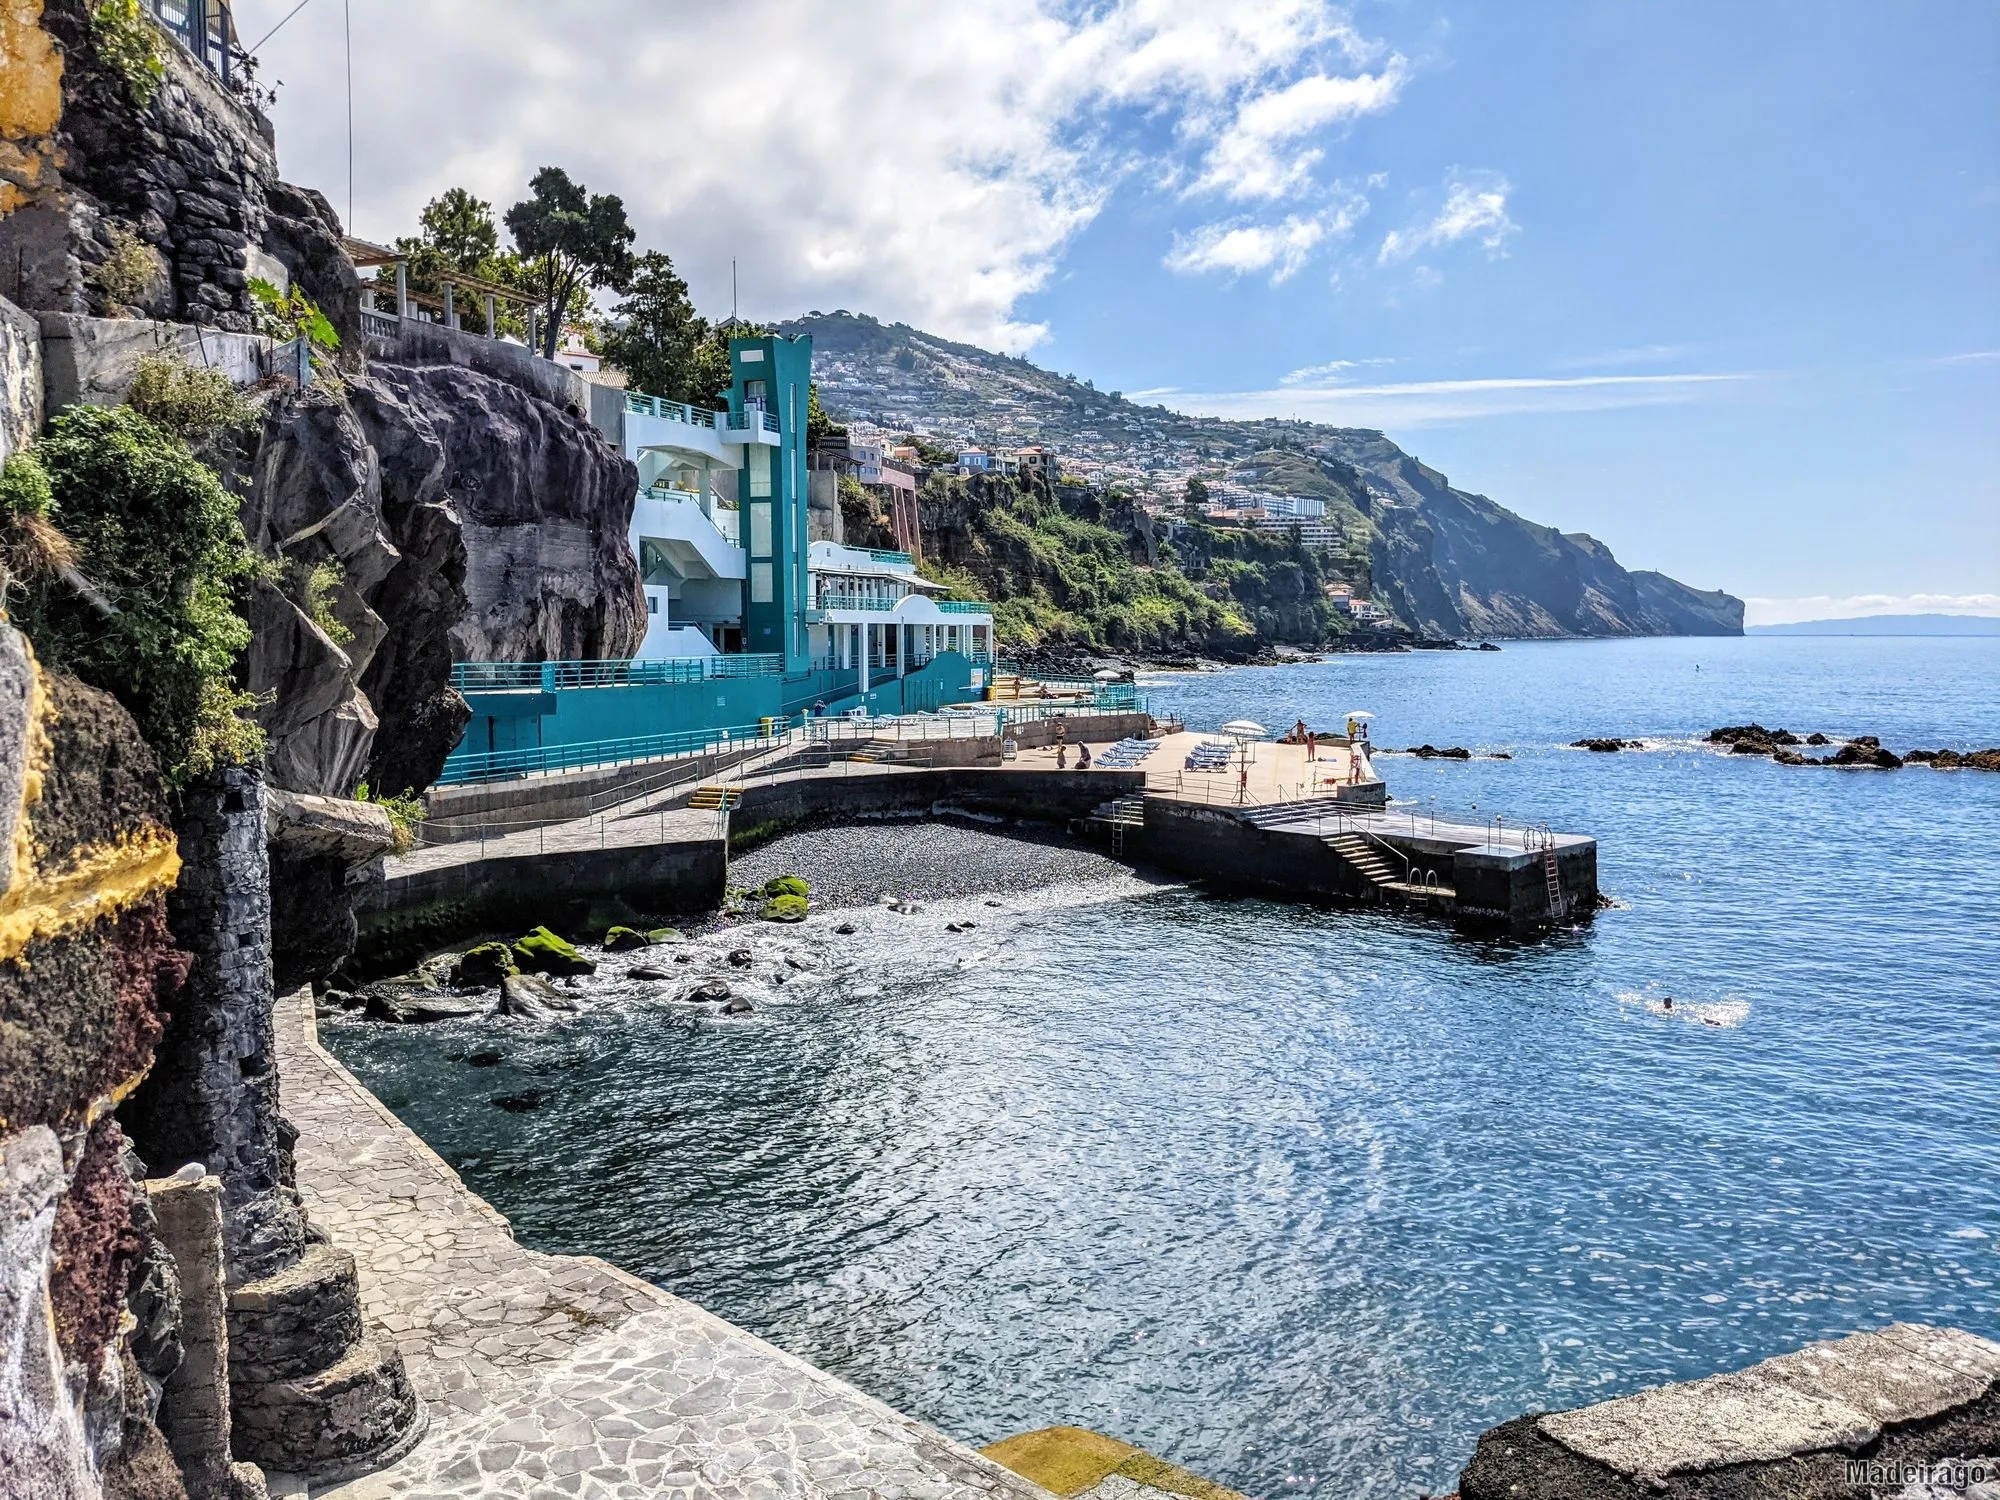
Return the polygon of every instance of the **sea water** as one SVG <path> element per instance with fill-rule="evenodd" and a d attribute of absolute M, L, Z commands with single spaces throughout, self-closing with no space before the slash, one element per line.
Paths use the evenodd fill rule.
<path fill-rule="evenodd" d="M 1927 748 L 2000 745 L 2000 640 L 1758 638 L 1510 645 L 1502 652 L 1339 657 L 1320 665 L 1147 678 L 1151 706 L 1205 729 L 1236 718 L 1328 728 L 1366 709 L 1379 745 L 1453 744 L 1513 759 L 1381 760 L 1399 813 L 1506 817 L 1596 835 L 1609 911 L 1535 942 L 1463 937 L 1439 924 L 1124 882 L 962 906 L 981 926 L 947 938 L 937 908 L 900 925 L 884 916 L 829 956 L 819 982 L 746 1024 L 690 1023 L 658 1005 L 608 1003 L 578 1023 L 509 1033 L 501 1066 L 474 1070 L 464 1059 L 492 1027 L 327 1026 L 338 1052 L 539 1249 L 602 1254 L 974 1443 L 1060 1421 L 1111 1432 L 1254 1495 L 1399 1496 L 1450 1489 L 1480 1430 L 1530 1409 L 1571 1406 L 1746 1364 L 1813 1340 L 1905 1318 L 2000 1334 L 2000 775 L 1789 768 L 1704 745 L 1709 727 L 1747 721 Z M 1583 735 L 1643 738 L 1646 750 L 1603 755 L 1565 748 Z M 533 1085 L 547 1102 L 517 1115 L 489 1101 Z"/>

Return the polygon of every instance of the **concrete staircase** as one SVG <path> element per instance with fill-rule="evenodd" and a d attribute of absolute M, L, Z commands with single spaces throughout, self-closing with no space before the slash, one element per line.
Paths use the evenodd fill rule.
<path fill-rule="evenodd" d="M 1360 834 L 1347 832 L 1322 839 L 1325 846 L 1356 871 L 1371 885 L 1380 890 L 1408 885 L 1382 846 Z"/>
<path fill-rule="evenodd" d="M 733 811 L 741 805 L 742 791 L 738 787 L 720 784 L 710 784 L 698 788 L 690 797 L 687 805 L 690 809 L 699 810 Z"/>

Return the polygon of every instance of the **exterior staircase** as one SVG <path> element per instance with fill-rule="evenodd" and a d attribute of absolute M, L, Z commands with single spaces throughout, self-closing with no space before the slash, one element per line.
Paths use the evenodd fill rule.
<path fill-rule="evenodd" d="M 710 784 L 699 787 L 691 796 L 687 805 L 690 809 L 732 812 L 740 806 L 743 794 L 739 787 L 721 784 Z"/>
<path fill-rule="evenodd" d="M 904 748 L 898 741 L 878 737 L 871 739 L 858 748 L 848 753 L 846 758 L 851 761 L 867 763 L 879 763 L 896 761 L 905 758 Z"/>
<path fill-rule="evenodd" d="M 1382 846 L 1358 833 L 1347 832 L 1322 839 L 1324 845 L 1363 877 L 1367 882 L 1379 891 L 1409 884 L 1396 869 Z"/>

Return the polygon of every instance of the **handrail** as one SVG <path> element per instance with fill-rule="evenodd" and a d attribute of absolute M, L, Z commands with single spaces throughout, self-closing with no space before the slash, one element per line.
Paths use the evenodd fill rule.
<path fill-rule="evenodd" d="M 673 401 L 641 392 L 627 390 L 624 410 L 630 413 L 648 415 L 689 425 L 713 428 L 718 426 L 717 417 L 727 415 L 713 410 Z"/>
<path fill-rule="evenodd" d="M 647 685 L 701 681 L 706 679 L 781 676 L 784 666 L 780 655 L 759 653 L 675 658 L 453 663 L 450 684 L 462 691 L 482 692 Z"/>
<path fill-rule="evenodd" d="M 987 601 L 968 601 L 946 600 L 937 602 L 937 607 L 941 612 L 952 613 L 978 613 L 991 614 L 993 606 Z"/>
<path fill-rule="evenodd" d="M 528 775 L 701 753 L 711 750 L 777 744 L 786 730 L 782 717 L 756 725 L 599 741 L 588 741 L 502 752 L 454 753 L 448 758 L 434 785 L 457 785 L 472 782 L 517 779 Z"/>

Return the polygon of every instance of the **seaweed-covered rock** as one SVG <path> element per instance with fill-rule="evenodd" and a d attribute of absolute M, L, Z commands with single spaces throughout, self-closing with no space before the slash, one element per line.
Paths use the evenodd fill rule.
<path fill-rule="evenodd" d="M 681 941 L 684 937 L 684 933 L 679 929 L 668 927 L 649 929 L 645 935 L 649 943 L 655 945 Z"/>
<path fill-rule="evenodd" d="M 628 926 L 614 925 L 606 931 L 602 944 L 606 951 L 627 951 L 649 946 L 649 936 Z"/>
<path fill-rule="evenodd" d="M 767 901 L 758 913 L 760 920 L 783 923 L 796 923 L 805 921 L 808 913 L 808 902 L 804 896 L 793 894 L 780 894 Z"/>
<path fill-rule="evenodd" d="M 457 988 L 489 988 L 498 986 L 505 978 L 520 971 L 512 949 L 503 942 L 488 942 L 476 946 L 461 954 L 451 971 L 451 983 Z"/>
<path fill-rule="evenodd" d="M 595 961 L 583 958 L 571 944 L 544 926 L 538 926 L 513 944 L 513 954 L 520 971 L 525 974 L 566 975 L 581 975 L 593 973 L 596 967 Z"/>
<path fill-rule="evenodd" d="M 784 896 L 794 896 L 803 900 L 809 896 L 809 886 L 803 878 L 793 875 L 785 875 L 772 878 L 762 888 L 762 895 L 767 899 L 774 899 Z"/>

